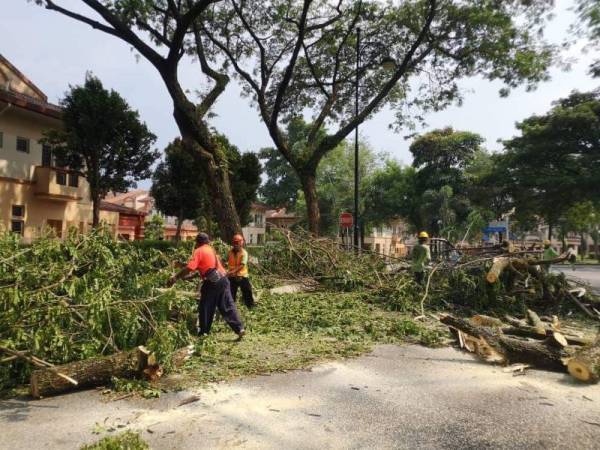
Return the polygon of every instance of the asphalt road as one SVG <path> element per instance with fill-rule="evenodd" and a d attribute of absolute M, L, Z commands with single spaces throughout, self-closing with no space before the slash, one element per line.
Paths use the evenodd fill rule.
<path fill-rule="evenodd" d="M 600 440 L 600 387 L 577 384 L 566 374 L 531 371 L 522 376 L 514 376 L 497 367 L 478 362 L 469 355 L 450 348 L 430 349 L 417 346 L 390 346 L 379 346 L 374 353 L 356 359 L 320 365 L 311 370 L 261 376 L 230 383 L 218 384 L 206 389 L 168 394 L 157 400 L 125 400 L 106 402 L 97 391 L 89 391 L 36 401 L 12 400 L 0 402 L 0 448 L 13 450 L 39 448 L 50 449 L 76 449 L 83 443 L 91 442 L 105 435 L 127 429 L 138 430 L 154 450 L 247 448 L 254 449 L 351 449 L 355 448 L 446 449 L 557 449 L 561 448 L 598 449 Z M 199 400 L 183 406 L 177 406 L 192 395 L 199 395 Z"/>
<path fill-rule="evenodd" d="M 600 265 L 588 266 L 585 265 L 575 266 L 574 270 L 569 266 L 555 265 L 551 270 L 560 271 L 566 274 L 566 276 L 583 281 L 589 284 L 597 295 L 600 295 Z"/>

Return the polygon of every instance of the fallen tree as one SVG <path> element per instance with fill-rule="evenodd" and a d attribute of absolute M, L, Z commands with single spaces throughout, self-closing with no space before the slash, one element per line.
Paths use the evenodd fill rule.
<path fill-rule="evenodd" d="M 550 338 L 543 341 L 536 341 L 534 342 L 522 340 L 512 337 L 506 336 L 500 331 L 495 331 L 491 328 L 474 325 L 467 320 L 454 317 L 449 314 L 440 318 L 441 322 L 472 337 L 479 339 L 479 348 L 491 347 L 498 355 L 502 356 L 504 362 L 508 364 L 519 363 L 523 363 L 543 369 L 557 371 L 564 371 L 563 357 L 564 358 L 570 355 L 562 346 L 554 344 Z M 479 350 L 477 353 L 481 354 Z"/>

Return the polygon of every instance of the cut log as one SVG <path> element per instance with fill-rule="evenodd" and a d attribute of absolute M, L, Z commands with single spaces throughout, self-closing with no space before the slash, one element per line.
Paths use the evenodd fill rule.
<path fill-rule="evenodd" d="M 499 319 L 490 316 L 478 314 L 473 316 L 468 320 L 473 324 L 478 326 L 482 326 L 496 328 L 501 328 L 506 325 Z"/>
<path fill-rule="evenodd" d="M 500 275 L 509 264 L 511 259 L 508 257 L 497 257 L 493 259 L 492 266 L 486 275 L 486 279 L 488 283 L 493 284 L 499 279 Z"/>
<path fill-rule="evenodd" d="M 569 373 L 574 377 L 582 381 L 590 383 L 597 383 L 600 379 L 600 333 L 593 344 L 580 350 L 568 361 L 567 366 Z"/>
<path fill-rule="evenodd" d="M 558 332 L 552 332 L 551 336 L 548 337 L 548 344 L 551 345 L 559 347 L 568 347 L 568 344 L 569 345 L 565 336 Z"/>
<path fill-rule="evenodd" d="M 547 342 L 529 342 L 505 336 L 489 328 L 476 326 L 463 319 L 456 318 L 450 315 L 440 318 L 441 322 L 447 325 L 455 328 L 469 335 L 484 339 L 486 343 L 496 351 L 504 356 L 507 364 L 522 363 L 529 364 L 533 367 L 549 370 L 558 371 L 564 371 L 563 358 L 570 356 L 563 348 L 558 348 L 548 344 Z"/>
<path fill-rule="evenodd" d="M 528 325 L 523 325 L 519 326 L 506 326 L 500 329 L 506 335 L 519 336 L 521 337 L 537 339 L 544 339 L 552 336 L 554 332 L 551 328 L 547 328 L 544 335 L 540 335 L 535 328 Z M 583 346 L 591 344 L 591 340 L 577 336 L 569 335 L 562 333 L 560 333 L 568 345 Z"/>
<path fill-rule="evenodd" d="M 109 356 L 88 359 L 74 362 L 52 368 L 42 369 L 33 371 L 30 380 L 30 392 L 33 398 L 37 398 L 64 393 L 75 388 L 72 384 L 56 373 L 59 372 L 78 381 L 78 387 L 82 388 L 93 387 L 109 383 L 113 377 L 126 378 L 134 378 L 142 375 L 146 367 L 150 354 L 143 346 L 130 351 L 117 353 Z"/>
<path fill-rule="evenodd" d="M 546 334 L 546 328 L 544 324 L 539 317 L 533 310 L 529 309 L 527 311 L 527 317 L 529 322 L 539 335 L 545 336 Z"/>

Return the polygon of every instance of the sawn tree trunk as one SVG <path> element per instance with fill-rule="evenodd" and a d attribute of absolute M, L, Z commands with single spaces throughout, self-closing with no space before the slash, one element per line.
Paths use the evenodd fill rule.
<path fill-rule="evenodd" d="M 58 394 L 74 389 L 73 384 L 59 376 L 56 372 L 66 375 L 77 381 L 77 388 L 93 387 L 109 383 L 112 377 L 127 378 L 134 378 L 142 375 L 148 364 L 149 353 L 143 346 L 130 351 L 117 353 L 109 356 L 91 358 L 66 364 L 61 366 L 55 366 L 53 370 L 47 369 L 33 370 L 30 381 L 30 390 L 32 397 L 37 398 Z"/>

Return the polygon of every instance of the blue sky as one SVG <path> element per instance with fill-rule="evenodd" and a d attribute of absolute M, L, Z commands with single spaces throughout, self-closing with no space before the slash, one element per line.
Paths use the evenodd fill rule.
<path fill-rule="evenodd" d="M 137 63 L 135 54 L 128 45 L 117 39 L 24 0 L 4 0 L 0 22 L 1 31 L 0 52 L 42 89 L 52 102 L 57 102 L 71 84 L 83 83 L 86 71 L 91 70 L 106 86 L 120 92 L 141 115 L 158 138 L 157 147 L 162 148 L 179 134 L 172 116 L 171 101 L 155 69 L 141 57 Z M 477 79 L 466 79 L 461 84 L 468 92 L 462 107 L 452 107 L 444 111 L 427 116 L 428 127 L 433 128 L 448 126 L 480 133 L 486 140 L 486 146 L 493 150 L 501 149 L 496 140 L 509 138 L 516 133 L 514 124 L 532 114 L 546 112 L 556 98 L 567 96 L 573 89 L 588 90 L 598 87 L 598 82 L 585 73 L 593 54 L 583 54 L 580 46 L 571 50 L 569 55 L 579 58 L 570 71 L 552 70 L 552 80 L 539 86 L 536 91 L 528 93 L 521 89 L 513 92 L 509 98 L 500 98 L 497 93 L 501 85 Z M 241 98 L 239 87 L 232 83 L 215 108 L 217 116 L 212 123 L 243 151 L 254 151 L 272 144 L 265 128 L 245 98 Z M 405 163 L 410 163 L 409 142 L 402 137 L 408 130 L 396 134 L 387 127 L 393 119 L 391 112 L 383 110 L 361 127 L 361 134 L 377 151 L 385 151 Z M 568 34 L 568 28 L 575 18 L 570 9 L 574 0 L 557 0 L 556 18 L 547 31 L 547 38 L 559 44 Z M 199 84 L 199 68 L 188 61 L 182 66 L 180 75 L 185 84 L 192 89 Z M 74 0 L 63 0 L 63 4 L 69 6 L 76 4 Z"/>

